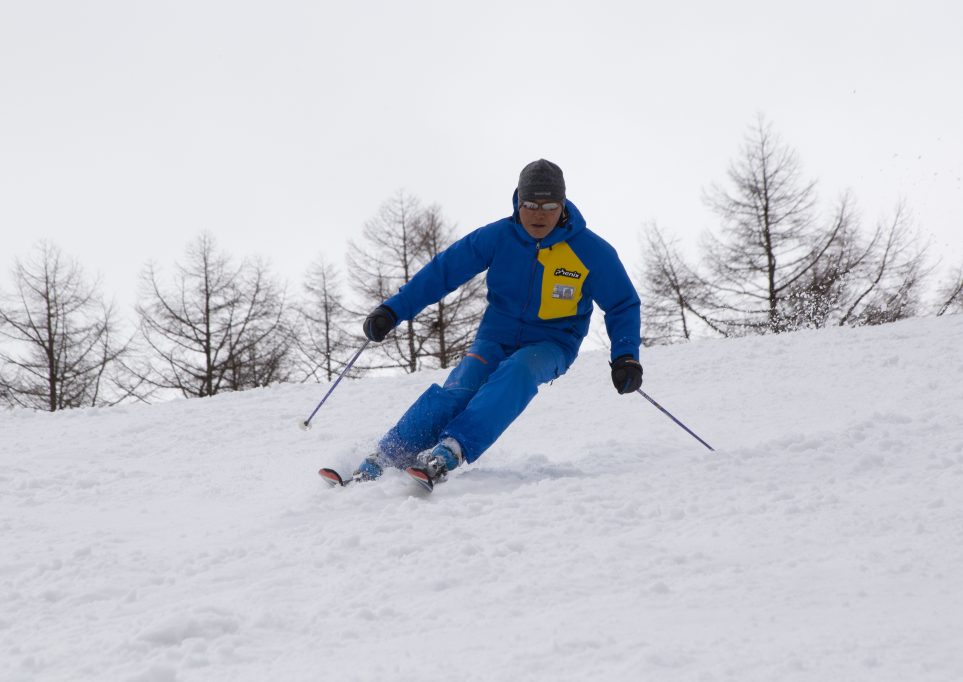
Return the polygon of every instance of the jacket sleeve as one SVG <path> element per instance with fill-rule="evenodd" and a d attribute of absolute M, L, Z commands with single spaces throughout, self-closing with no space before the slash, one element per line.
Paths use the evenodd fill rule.
<path fill-rule="evenodd" d="M 427 306 L 437 302 L 479 273 L 488 268 L 491 262 L 495 240 L 493 233 L 497 224 L 493 224 L 476 230 L 454 243 L 436 256 L 384 303 L 396 313 L 399 321 L 411 320 Z"/>
<path fill-rule="evenodd" d="M 599 250 L 596 255 L 599 261 L 591 271 L 592 282 L 589 294 L 605 313 L 605 325 L 611 345 L 611 360 L 627 354 L 639 361 L 639 350 L 641 343 L 641 324 L 640 299 L 615 249 L 599 238 Z"/>

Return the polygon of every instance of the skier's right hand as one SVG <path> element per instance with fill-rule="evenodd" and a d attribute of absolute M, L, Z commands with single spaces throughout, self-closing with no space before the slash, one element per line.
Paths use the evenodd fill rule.
<path fill-rule="evenodd" d="M 612 380 L 615 387 L 619 394 L 633 393 L 641 387 L 643 371 L 640 362 L 636 360 L 630 355 L 624 355 L 617 358 L 610 363 Z"/>
<path fill-rule="evenodd" d="M 397 316 L 392 309 L 385 305 L 380 305 L 368 315 L 363 324 L 363 330 L 366 337 L 370 340 L 376 342 L 381 342 L 395 326 L 397 322 Z"/>

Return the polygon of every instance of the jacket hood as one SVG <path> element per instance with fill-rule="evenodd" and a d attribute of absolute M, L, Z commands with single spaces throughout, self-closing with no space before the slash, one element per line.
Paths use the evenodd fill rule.
<path fill-rule="evenodd" d="M 585 219 L 577 208 L 570 200 L 566 199 L 564 212 L 565 218 L 563 222 L 552 230 L 546 237 L 539 241 L 529 235 L 521 224 L 519 214 L 518 192 L 516 188 L 512 196 L 513 212 L 511 219 L 517 235 L 524 241 L 533 245 L 538 243 L 544 248 L 570 239 L 586 228 Z"/>

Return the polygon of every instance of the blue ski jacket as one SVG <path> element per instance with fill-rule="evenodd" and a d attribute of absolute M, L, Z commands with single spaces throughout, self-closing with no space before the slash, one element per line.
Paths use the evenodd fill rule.
<path fill-rule="evenodd" d="M 478 228 L 440 253 L 384 303 L 395 312 L 399 321 L 412 319 L 427 306 L 435 303 L 487 268 L 488 305 L 477 332 L 477 338 L 498 343 L 510 349 L 544 341 L 554 341 L 563 349 L 571 366 L 588 331 L 594 301 L 604 312 L 612 359 L 629 354 L 638 361 L 640 342 L 640 300 L 614 248 L 587 227 L 584 218 L 572 202 L 566 201 L 567 219 L 539 241 L 529 235 L 520 223 L 516 190 L 512 216 Z"/>

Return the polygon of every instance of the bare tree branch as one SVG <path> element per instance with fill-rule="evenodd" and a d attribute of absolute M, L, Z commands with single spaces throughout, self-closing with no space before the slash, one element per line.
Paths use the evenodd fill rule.
<path fill-rule="evenodd" d="M 938 308 L 937 316 L 941 316 L 947 313 L 956 314 L 963 312 L 963 264 L 957 268 L 955 273 L 943 284 L 939 291 L 939 295 L 941 302 Z"/>

